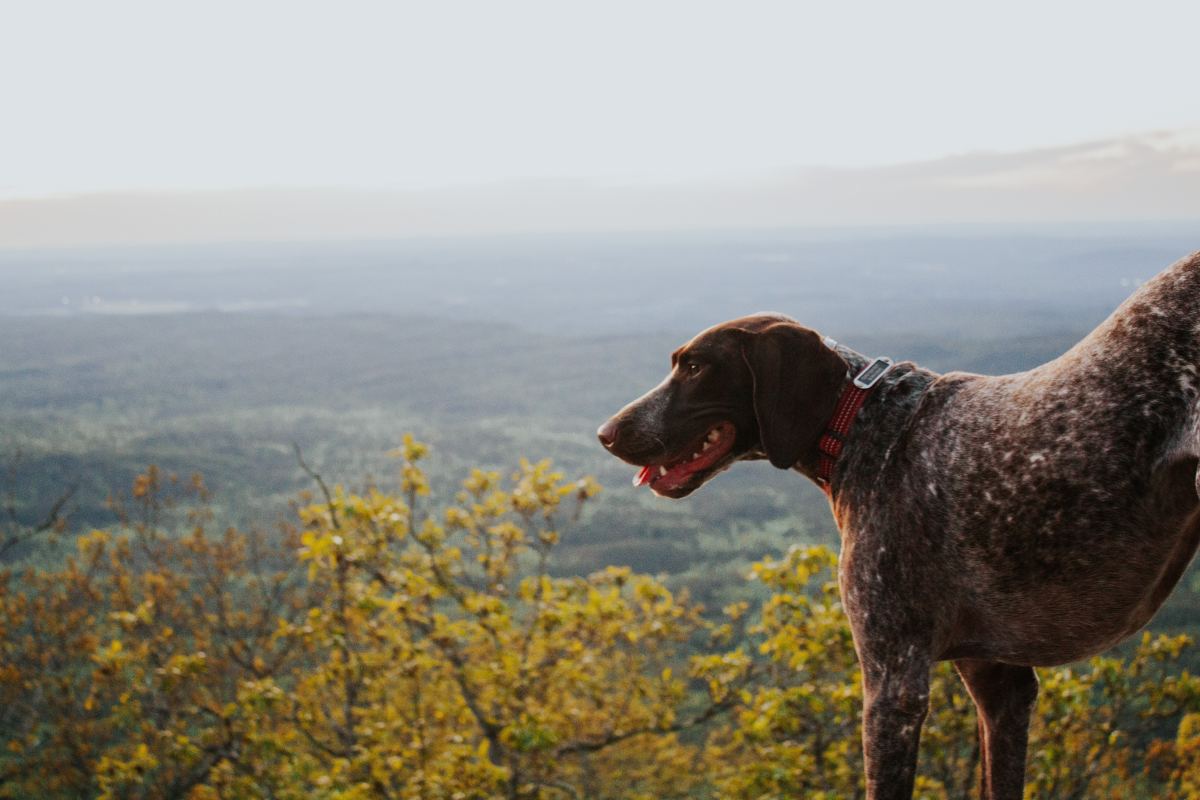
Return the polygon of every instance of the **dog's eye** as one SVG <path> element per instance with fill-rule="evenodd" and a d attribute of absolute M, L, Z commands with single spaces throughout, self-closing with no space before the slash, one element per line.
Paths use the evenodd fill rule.
<path fill-rule="evenodd" d="M 689 361 L 684 364 L 685 373 L 689 376 L 696 376 L 702 371 L 703 365 L 696 361 Z"/>

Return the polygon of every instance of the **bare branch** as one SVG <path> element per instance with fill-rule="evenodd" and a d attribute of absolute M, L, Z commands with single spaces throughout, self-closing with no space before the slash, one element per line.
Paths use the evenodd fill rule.
<path fill-rule="evenodd" d="M 5 508 L 6 515 L 10 518 L 14 531 L 0 539 L 0 560 L 13 548 L 38 534 L 58 529 L 65 521 L 71 511 L 64 513 L 64 509 L 77 491 L 77 485 L 72 485 L 67 488 L 54 502 L 41 521 L 30 527 L 22 526 L 18 521 L 14 503 L 10 498 Z"/>
<path fill-rule="evenodd" d="M 317 484 L 321 491 L 328 507 L 332 525 L 336 529 L 340 530 L 341 528 L 337 513 L 333 503 L 333 498 L 331 492 L 319 473 L 315 472 L 307 463 L 303 457 L 301 449 L 298 443 L 293 442 L 293 448 L 299 465 L 304 472 Z"/>
<path fill-rule="evenodd" d="M 700 713 L 683 721 L 668 726 L 646 727 L 626 731 L 610 733 L 603 738 L 595 740 L 573 742 L 556 749 L 555 754 L 559 756 L 574 753 L 592 753 L 637 736 L 647 734 L 659 734 L 676 733 L 702 725 L 733 707 L 737 698 L 737 692 L 730 690 L 722 701 L 712 703 Z M 747 672 L 746 682 L 751 675 Z"/>
<path fill-rule="evenodd" d="M 68 487 L 52 505 L 47 514 L 39 524 L 35 526 L 34 531 L 39 533 L 49 530 L 58 526 L 70 514 L 63 514 L 63 510 L 66 505 L 72 498 L 78 489 L 78 485 L 76 484 Z"/>
<path fill-rule="evenodd" d="M 342 759 L 349 757 L 349 753 L 345 751 L 337 749 L 319 740 L 315 736 L 304 724 L 299 717 L 299 715 L 294 710 L 291 716 L 291 720 L 298 730 L 302 733 L 312 746 L 321 752 L 333 758 Z"/>

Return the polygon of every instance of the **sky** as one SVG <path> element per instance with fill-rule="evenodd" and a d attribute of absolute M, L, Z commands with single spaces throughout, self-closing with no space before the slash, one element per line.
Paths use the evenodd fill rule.
<path fill-rule="evenodd" d="M 639 183 L 761 174 L 789 166 L 862 166 L 900 163 L 980 151 L 1011 151 L 1200 125 L 1195 36 L 1200 27 L 1200 6 L 1194 3 L 894 2 L 570 2 L 302 2 L 0 0 L 0 88 L 5 122 L 0 127 L 0 198 L 72 193 L 315 186 L 414 189 L 515 180 L 570 178 Z"/>

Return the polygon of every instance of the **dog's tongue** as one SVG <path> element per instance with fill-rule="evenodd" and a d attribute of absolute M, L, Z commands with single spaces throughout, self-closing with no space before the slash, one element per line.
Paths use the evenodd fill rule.
<path fill-rule="evenodd" d="M 650 482 L 653 472 L 653 468 L 650 466 L 646 466 L 633 478 L 633 484 L 636 488 L 647 484 Z"/>

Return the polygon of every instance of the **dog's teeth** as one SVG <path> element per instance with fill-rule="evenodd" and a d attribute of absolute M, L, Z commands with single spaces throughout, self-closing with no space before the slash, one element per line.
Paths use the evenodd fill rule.
<path fill-rule="evenodd" d="M 660 476 L 665 476 L 667 473 L 667 469 L 664 465 L 659 467 L 659 472 Z"/>
<path fill-rule="evenodd" d="M 715 442 L 719 437 L 719 433 L 715 428 L 708 433 L 706 438 L 708 442 Z"/>
<path fill-rule="evenodd" d="M 703 444 L 702 448 L 702 452 L 708 450 L 711 445 L 711 443 L 707 441 L 706 440 Z"/>
<path fill-rule="evenodd" d="M 692 459 L 698 459 L 700 456 L 700 454 L 701 453 L 697 452 L 692 454 Z"/>

